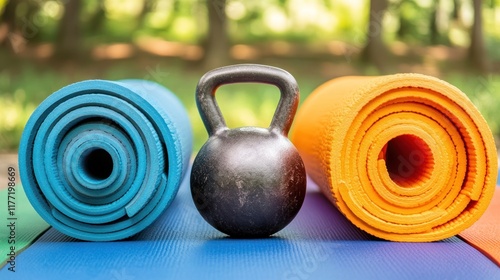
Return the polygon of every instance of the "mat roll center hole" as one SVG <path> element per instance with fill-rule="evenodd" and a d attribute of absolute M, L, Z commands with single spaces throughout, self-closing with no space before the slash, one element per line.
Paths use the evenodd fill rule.
<path fill-rule="evenodd" d="M 110 154 L 106 150 L 99 148 L 97 148 L 90 151 L 83 156 L 81 162 L 83 170 L 89 178 L 98 181 L 104 180 L 108 178 L 111 174 L 113 169 L 113 160 Z"/>
<path fill-rule="evenodd" d="M 384 157 L 387 170 L 392 180 L 398 185 L 402 187 L 416 187 L 421 184 L 430 177 L 434 166 L 434 160 L 429 146 L 419 137 L 412 135 L 400 135 L 390 140 L 386 145 L 383 150 L 386 153 Z"/>

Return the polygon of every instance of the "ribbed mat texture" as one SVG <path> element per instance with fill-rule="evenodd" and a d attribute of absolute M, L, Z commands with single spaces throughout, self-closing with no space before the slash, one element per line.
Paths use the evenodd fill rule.
<path fill-rule="evenodd" d="M 17 273 L 10 273 L 5 266 L 0 272 L 0 279 L 39 279 L 62 280 L 97 279 L 109 280 L 152 279 L 281 279 L 285 280 L 312 279 L 500 279 L 500 269 L 480 252 L 456 237 L 433 243 L 403 243 L 380 240 L 356 228 L 318 191 L 308 191 L 302 208 L 296 217 L 287 227 L 270 238 L 258 239 L 241 239 L 229 238 L 206 223 L 195 208 L 190 194 L 189 181 L 185 179 L 176 198 L 170 207 L 149 228 L 126 240 L 111 242 L 83 242 L 64 235 L 52 228 L 17 257 Z M 315 187 L 313 182 L 308 186 Z"/>
<path fill-rule="evenodd" d="M 44 220 L 61 232 L 79 239 L 95 241 L 118 240 L 134 235 L 153 223 L 173 200 L 188 166 L 192 150 L 192 131 L 186 110 L 174 94 L 158 84 L 142 80 L 126 80 L 120 81 L 88 80 L 69 85 L 54 93 L 41 103 L 29 119 L 22 136 L 19 151 L 19 171 L 26 194 L 34 208 Z"/>
<path fill-rule="evenodd" d="M 485 211 L 493 196 L 497 177 L 497 154 L 492 134 L 484 119 L 465 94 L 455 87 L 439 79 L 418 74 L 399 74 L 379 77 L 345 77 L 332 80 L 320 86 L 306 100 L 298 112 L 291 138 L 303 157 L 308 173 L 319 186 L 325 195 L 354 225 L 375 236 L 393 241 L 432 241 L 441 240 L 458 234 L 478 220 Z"/>

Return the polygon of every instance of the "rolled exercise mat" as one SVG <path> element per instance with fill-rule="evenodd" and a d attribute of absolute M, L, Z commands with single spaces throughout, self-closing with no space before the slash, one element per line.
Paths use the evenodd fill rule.
<path fill-rule="evenodd" d="M 460 233 L 459 237 L 467 242 L 487 256 L 500 267 L 500 221 L 499 217 L 500 211 L 500 187 L 497 187 L 491 203 L 485 213 L 474 225 Z"/>
<path fill-rule="evenodd" d="M 497 155 L 493 136 L 485 121 L 466 95 L 455 87 L 439 79 L 419 74 L 399 74 L 379 77 L 345 77 L 332 80 L 320 86 L 306 100 L 297 115 L 292 139 L 304 160 L 308 173 L 332 203 L 356 226 L 373 235 L 384 239 L 398 241 L 435 241 L 450 237 L 469 227 L 483 214 L 493 196 L 497 174 Z"/>
<path fill-rule="evenodd" d="M 27 196 L 34 208 L 45 221 L 64 234 L 80 239 L 94 241 L 118 240 L 134 235 L 152 223 L 173 200 L 188 166 L 192 148 L 192 131 L 186 110 L 174 94 L 156 83 L 140 80 L 107 81 L 101 80 L 88 80 L 67 86 L 54 93 L 41 103 L 31 116 L 23 132 L 19 150 L 19 167 L 21 179 Z"/>
<path fill-rule="evenodd" d="M 4 242 L 0 242 L 0 268 L 6 265 L 9 267 L 15 266 L 16 256 L 23 250 L 28 247 L 36 240 L 50 227 L 30 205 L 29 201 L 26 197 L 22 187 L 19 184 L 15 189 L 15 193 L 9 193 L 8 189 L 3 189 L 0 185 L 0 209 L 5 209 L 0 212 L 0 220 L 6 222 L 0 229 L 0 239 Z M 9 206 L 9 201 L 14 201 L 16 207 Z"/>

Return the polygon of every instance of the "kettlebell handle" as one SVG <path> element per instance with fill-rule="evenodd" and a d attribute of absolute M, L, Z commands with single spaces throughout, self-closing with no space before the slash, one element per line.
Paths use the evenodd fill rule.
<path fill-rule="evenodd" d="M 280 91 L 281 96 L 269 128 L 269 130 L 275 130 L 286 136 L 289 131 L 299 103 L 299 89 L 296 80 L 291 74 L 284 70 L 279 68 L 269 66 L 254 64 L 239 64 L 218 68 L 210 71 L 203 75 L 198 84 L 196 90 L 196 100 L 200 115 L 210 137 L 222 130 L 228 129 L 219 107 L 215 99 L 215 94 L 218 87 L 225 84 L 248 82 L 264 83 L 276 86 Z"/>

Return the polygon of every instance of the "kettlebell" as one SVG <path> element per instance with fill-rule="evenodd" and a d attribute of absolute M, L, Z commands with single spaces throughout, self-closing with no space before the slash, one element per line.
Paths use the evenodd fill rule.
<path fill-rule="evenodd" d="M 220 231 L 233 237 L 246 238 L 266 237 L 278 232 L 293 220 L 303 204 L 306 190 L 306 174 L 304 164 L 298 152 L 287 136 L 299 103 L 299 88 L 293 76 L 284 70 L 268 66 L 253 64 L 240 64 L 215 69 L 208 72 L 200 79 L 196 89 L 196 100 L 199 113 L 209 135 L 207 142 L 202 146 L 193 163 L 190 180 L 191 191 L 194 202 L 199 212 L 207 222 Z M 281 96 L 269 128 L 247 127 L 228 129 L 214 96 L 217 89 L 221 85 L 241 82 L 256 82 L 274 85 L 279 88 Z"/>

